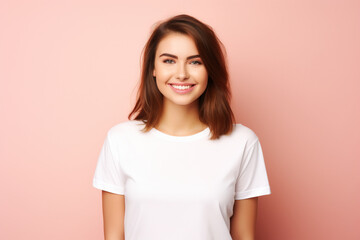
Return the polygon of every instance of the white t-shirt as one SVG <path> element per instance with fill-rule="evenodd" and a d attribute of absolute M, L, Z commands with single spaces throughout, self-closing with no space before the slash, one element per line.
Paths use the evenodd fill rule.
<path fill-rule="evenodd" d="M 133 120 L 127 120 L 112 127 L 108 132 L 99 156 L 93 180 L 93 187 L 113 193 L 125 195 L 125 211 L 124 228 L 126 240 L 231 240 L 230 229 L 230 218 L 233 214 L 234 201 L 258 196 L 271 194 L 261 146 L 257 135 L 249 128 L 241 124 L 236 124 L 231 135 L 223 135 L 220 139 L 210 140 L 210 128 L 189 136 L 174 136 L 166 134 L 154 128 L 146 133 L 140 131 L 144 125 L 141 121 Z"/>

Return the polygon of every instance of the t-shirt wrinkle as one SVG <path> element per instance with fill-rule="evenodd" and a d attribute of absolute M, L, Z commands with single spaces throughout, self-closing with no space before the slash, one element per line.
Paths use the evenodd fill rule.
<path fill-rule="evenodd" d="M 244 154 L 244 158 L 246 158 L 248 153 L 249 153 L 250 149 L 251 151 L 252 149 L 255 145 L 255 144 L 259 142 L 259 139 L 257 138 L 253 141 L 255 142 L 252 142 Z"/>
<path fill-rule="evenodd" d="M 246 171 L 246 170 L 250 163 L 250 161 L 246 161 L 247 157 L 248 159 L 248 155 L 254 148 L 256 143 L 257 144 L 259 142 L 258 138 L 251 144 L 250 145 L 250 146 L 246 151 L 244 154 L 243 159 L 241 163 L 241 167 L 240 168 L 244 170 L 241 172 L 240 173 L 241 176 L 242 172 Z"/>

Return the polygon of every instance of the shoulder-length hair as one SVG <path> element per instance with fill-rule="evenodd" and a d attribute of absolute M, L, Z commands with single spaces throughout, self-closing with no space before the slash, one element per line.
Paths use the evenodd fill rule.
<path fill-rule="evenodd" d="M 203 94 L 199 97 L 199 120 L 209 127 L 211 134 L 211 140 L 217 139 L 222 135 L 226 135 L 231 133 L 235 122 L 235 118 L 230 106 L 231 95 L 227 65 L 225 61 L 226 50 L 223 44 L 218 38 L 211 27 L 195 18 L 186 14 L 182 14 L 170 18 L 165 21 L 158 23 L 147 42 L 144 48 L 140 85 L 137 94 L 137 100 L 135 105 L 128 117 L 129 121 L 132 115 L 137 114 L 134 120 L 141 120 L 145 125 L 142 131 L 146 132 L 155 127 L 160 119 L 163 108 L 163 97 L 157 86 L 152 74 L 154 67 L 155 55 L 158 44 L 162 39 L 170 33 L 179 33 L 191 36 L 195 43 L 208 74 L 208 80 L 207 87 Z"/>

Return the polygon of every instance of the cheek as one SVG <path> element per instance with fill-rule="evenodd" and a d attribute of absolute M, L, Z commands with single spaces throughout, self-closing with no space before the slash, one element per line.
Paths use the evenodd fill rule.
<path fill-rule="evenodd" d="M 198 79 L 204 83 L 207 83 L 208 79 L 208 75 L 206 71 L 205 70 L 198 73 Z"/>
<path fill-rule="evenodd" d="M 163 79 L 163 80 L 172 75 L 173 74 L 174 74 L 172 69 L 170 68 L 159 68 L 156 70 L 156 74 L 157 78 Z"/>
<path fill-rule="evenodd" d="M 192 76 L 199 78 L 203 78 L 207 77 L 207 72 L 205 68 L 199 68 L 201 69 L 195 68 L 189 68 L 188 71 Z"/>

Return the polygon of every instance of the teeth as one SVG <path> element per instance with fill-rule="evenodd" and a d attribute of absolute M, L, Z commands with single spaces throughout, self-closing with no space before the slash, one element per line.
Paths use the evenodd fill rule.
<path fill-rule="evenodd" d="M 186 86 L 172 85 L 174 88 L 181 90 L 189 89 L 191 86 L 191 85 Z"/>

